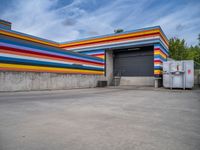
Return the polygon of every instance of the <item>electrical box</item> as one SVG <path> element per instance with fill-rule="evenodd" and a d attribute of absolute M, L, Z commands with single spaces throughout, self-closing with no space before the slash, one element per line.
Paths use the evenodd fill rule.
<path fill-rule="evenodd" d="M 192 88 L 194 85 L 194 61 L 192 60 L 185 60 L 181 61 L 171 61 L 163 62 L 163 86 L 166 88 L 184 88 L 182 89 L 188 88 Z"/>

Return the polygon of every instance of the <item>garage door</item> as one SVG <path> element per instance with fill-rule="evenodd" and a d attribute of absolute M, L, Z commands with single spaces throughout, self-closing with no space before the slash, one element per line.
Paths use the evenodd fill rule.
<path fill-rule="evenodd" d="M 137 50 L 126 49 L 116 50 L 114 52 L 114 75 L 129 76 L 153 76 L 154 74 L 154 69 L 153 58 L 154 60 L 153 53 L 153 47 L 144 47 Z"/>

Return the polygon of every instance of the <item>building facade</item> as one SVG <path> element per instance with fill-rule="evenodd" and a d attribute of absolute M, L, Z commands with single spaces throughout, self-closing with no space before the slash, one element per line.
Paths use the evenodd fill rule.
<path fill-rule="evenodd" d="M 111 84 L 115 76 L 120 77 L 120 85 L 153 85 L 158 86 L 158 85 L 162 78 L 162 65 L 163 61 L 166 61 L 169 54 L 168 51 L 168 47 L 169 45 L 168 40 L 161 28 L 158 26 L 154 27 L 146 28 L 115 34 L 113 34 L 91 38 L 59 44 L 61 48 L 88 55 L 103 58 L 105 61 L 105 73 L 107 77 L 109 84 Z"/>
<path fill-rule="evenodd" d="M 112 85 L 116 77 L 120 78 L 120 85 L 157 85 L 162 78 L 162 62 L 167 60 L 168 55 L 168 41 L 160 26 L 147 28 L 125 32 L 90 38 L 75 41 L 60 43 L 44 39 L 26 34 L 11 30 L 11 23 L 6 21 L 0 20 L 0 82 L 1 84 L 0 91 L 30 90 L 49 89 L 60 89 L 86 87 L 96 87 L 98 80 L 107 80 L 109 85 Z M 18 80 L 19 77 L 22 78 L 18 83 L 17 87 L 10 82 L 10 78 Z M 33 84 L 33 88 L 28 87 Z M 57 77 L 56 80 L 52 77 Z"/>

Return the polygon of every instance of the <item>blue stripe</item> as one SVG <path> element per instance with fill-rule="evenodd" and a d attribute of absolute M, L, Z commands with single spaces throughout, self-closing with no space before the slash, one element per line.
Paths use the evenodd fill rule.
<path fill-rule="evenodd" d="M 154 69 L 162 70 L 162 66 L 154 66 Z"/>
<path fill-rule="evenodd" d="M 41 61 L 31 60 L 16 58 L 4 57 L 0 56 L 0 62 L 2 62 L 9 63 L 7 62 L 14 63 L 19 63 L 24 64 L 37 65 L 42 66 L 40 65 L 55 67 L 71 68 L 81 69 L 96 70 L 102 71 L 105 69 L 101 68 L 93 67 L 89 67 L 73 64 L 75 65 L 65 64 L 50 62 L 45 62 Z"/>
<path fill-rule="evenodd" d="M 154 58 L 158 58 L 156 57 L 159 56 L 163 59 L 161 60 L 166 60 L 166 58 L 165 58 L 161 55 L 158 54 L 154 54 Z"/>
<path fill-rule="evenodd" d="M 165 59 L 159 55 L 155 55 L 154 58 L 155 59 L 159 59 L 163 61 L 166 61 L 166 59 Z"/>

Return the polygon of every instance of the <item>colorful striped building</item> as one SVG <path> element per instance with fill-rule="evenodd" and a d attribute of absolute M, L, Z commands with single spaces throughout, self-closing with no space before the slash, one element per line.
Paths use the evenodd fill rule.
<path fill-rule="evenodd" d="M 97 57 L 102 58 L 104 59 L 105 55 L 105 51 L 110 49 L 112 50 L 121 48 L 134 47 L 138 47 L 150 45 L 153 45 L 154 49 L 154 73 L 155 77 L 160 77 L 162 74 L 162 62 L 165 61 L 169 54 L 168 53 L 168 48 L 169 44 L 167 38 L 160 27 L 156 26 L 157 27 L 153 27 L 136 30 L 121 33 L 102 36 L 80 40 L 70 42 L 62 43 L 61 42 L 60 47 L 65 49 L 68 50 L 81 53 L 88 55 Z"/>
<path fill-rule="evenodd" d="M 0 71 L 30 72 L 45 72 L 54 73 L 77 74 L 81 74 L 104 75 L 106 80 L 112 81 L 114 77 L 118 75 L 122 76 L 145 77 L 153 77 L 154 79 L 158 79 L 162 78 L 162 63 L 168 58 L 168 48 L 169 44 L 167 38 L 159 26 L 134 30 L 126 32 L 110 34 L 107 35 L 67 42 L 61 43 L 56 42 L 44 39 L 26 34 L 11 30 L 11 23 L 0 19 Z"/>
<path fill-rule="evenodd" d="M 64 49 L 59 48 L 59 43 L 36 37 L 21 33 L 5 28 L 1 28 L 0 31 L 0 70 L 3 71 L 7 70 L 8 71 L 20 71 L 43 72 L 65 73 L 76 74 L 97 74 L 104 75 L 104 60 L 100 58 L 88 56 L 83 54 L 70 51 L 62 50 Z"/>

